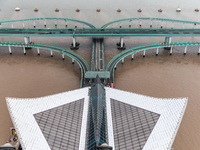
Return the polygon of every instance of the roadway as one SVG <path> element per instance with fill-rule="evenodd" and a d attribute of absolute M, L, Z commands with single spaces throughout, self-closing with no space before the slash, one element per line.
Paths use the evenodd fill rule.
<path fill-rule="evenodd" d="M 92 60 L 93 62 L 92 61 L 92 65 L 91 67 L 92 71 L 103 71 L 104 69 L 104 58 L 103 43 L 103 39 L 93 39 L 93 45 L 94 43 L 93 52 L 92 58 L 93 56 Z"/>
<path fill-rule="evenodd" d="M 157 36 L 164 36 L 162 37 L 169 36 L 174 37 L 183 36 L 187 36 L 191 37 L 196 36 L 200 37 L 200 29 L 166 29 L 160 28 L 162 29 L 154 28 L 150 28 L 146 29 L 142 28 L 133 28 L 135 29 L 130 28 L 100 29 L 76 29 L 59 28 L 55 29 L 45 28 L 41 29 L 33 28 L 0 28 L 0 36 L 9 36 L 13 37 L 14 36 L 21 37 L 28 36 L 35 37 L 39 37 L 58 36 L 56 37 L 68 36 L 85 37 L 85 36 L 101 38 L 108 36 Z"/>

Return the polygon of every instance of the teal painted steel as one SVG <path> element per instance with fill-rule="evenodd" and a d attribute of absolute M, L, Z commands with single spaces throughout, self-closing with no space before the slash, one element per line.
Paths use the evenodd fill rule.
<path fill-rule="evenodd" d="M 79 55 L 75 53 L 70 50 L 65 49 L 63 48 L 50 45 L 40 44 L 35 43 L 33 44 L 27 44 L 20 42 L 0 42 L 0 46 L 9 46 L 24 47 L 41 48 L 43 49 L 55 51 L 65 55 L 75 60 L 78 64 L 81 70 L 81 80 L 80 87 L 83 87 L 82 82 L 84 78 L 85 72 L 89 70 L 90 69 L 88 63 Z"/>
<path fill-rule="evenodd" d="M 151 21 L 155 20 L 160 21 L 175 22 L 185 23 L 192 24 L 200 24 L 200 22 L 190 21 L 178 20 L 172 19 L 160 18 L 156 18 L 144 17 L 140 17 L 138 18 L 128 18 L 116 20 L 106 23 L 102 26 L 101 25 L 102 30 L 104 28 L 106 28 L 113 24 L 126 21 L 142 20 L 153 20 Z"/>
<path fill-rule="evenodd" d="M 86 25 L 91 28 L 96 28 L 93 24 L 83 21 L 74 19 L 66 18 L 30 18 L 28 19 L 11 20 L 5 21 L 0 21 L 0 24 L 6 23 L 21 22 L 30 21 L 45 20 L 58 20 L 69 21 L 79 23 Z"/>
<path fill-rule="evenodd" d="M 106 67 L 106 70 L 111 72 L 113 83 L 114 81 L 114 69 L 121 60 L 126 57 L 132 54 L 140 51 L 146 50 L 150 49 L 149 50 L 156 48 L 166 47 L 181 46 L 198 45 L 200 45 L 200 41 L 191 41 L 187 42 L 173 42 L 169 44 L 165 43 L 160 43 L 144 45 L 138 46 L 124 51 L 118 54 L 111 59 L 108 63 Z"/>

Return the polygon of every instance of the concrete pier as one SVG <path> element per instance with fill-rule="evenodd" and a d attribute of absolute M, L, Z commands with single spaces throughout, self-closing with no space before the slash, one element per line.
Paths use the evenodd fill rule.
<path fill-rule="evenodd" d="M 173 49 L 173 47 L 171 47 L 170 50 L 170 55 L 172 55 Z"/>
<path fill-rule="evenodd" d="M 153 23 L 151 19 L 150 26 L 151 29 Z"/>
<path fill-rule="evenodd" d="M 124 57 L 122 60 L 122 65 L 124 62 Z"/>
<path fill-rule="evenodd" d="M 172 40 L 172 37 L 165 37 L 165 42 L 163 43 L 170 44 Z M 171 47 L 164 47 L 164 49 L 169 50 L 170 50 Z"/>
<path fill-rule="evenodd" d="M 26 48 L 24 46 L 23 49 L 24 55 L 26 55 Z"/>
<path fill-rule="evenodd" d="M 62 58 L 64 61 L 65 58 L 64 53 L 62 53 Z"/>
<path fill-rule="evenodd" d="M 142 22 L 143 21 L 139 20 L 139 27 L 142 27 Z"/>
<path fill-rule="evenodd" d="M 72 40 L 73 40 L 73 47 L 77 46 L 76 45 L 76 40 L 74 36 Z"/>
<path fill-rule="evenodd" d="M 120 50 L 125 50 L 126 49 L 124 41 L 124 37 L 120 37 L 120 40 L 118 44 L 117 42 L 117 48 Z"/>
<path fill-rule="evenodd" d="M 72 39 L 72 43 L 70 49 L 75 50 L 79 49 L 79 45 L 80 45 L 77 41 L 76 43 L 76 39 L 73 35 Z"/>
<path fill-rule="evenodd" d="M 9 47 L 9 52 L 11 56 L 12 54 L 11 46 L 7 46 Z"/>
<path fill-rule="evenodd" d="M 31 43 L 31 38 L 29 36 L 25 36 L 24 39 L 25 44 L 27 44 Z"/>
<path fill-rule="evenodd" d="M 53 51 L 51 49 L 50 54 L 51 52 L 51 57 L 53 57 Z"/>
<path fill-rule="evenodd" d="M 131 21 L 129 21 L 129 28 L 131 28 Z"/>
<path fill-rule="evenodd" d="M 187 46 L 185 46 L 184 53 L 185 56 L 187 51 Z"/>
<path fill-rule="evenodd" d="M 68 25 L 67 22 L 68 21 L 65 21 L 65 25 L 66 29 Z"/>
<path fill-rule="evenodd" d="M 132 54 L 131 59 L 132 60 L 134 60 L 134 54 Z"/>
<path fill-rule="evenodd" d="M 24 39 L 25 44 L 30 44 L 31 42 L 31 38 L 29 36 L 25 36 Z M 26 47 L 26 49 L 31 49 L 31 47 Z"/>
<path fill-rule="evenodd" d="M 38 47 L 37 50 L 38 55 L 40 55 L 40 51 Z"/>
<path fill-rule="evenodd" d="M 157 48 L 156 51 L 156 56 L 158 56 L 159 50 L 159 48 Z"/>
<path fill-rule="evenodd" d="M 44 25 L 45 29 L 47 25 L 46 22 L 47 21 L 44 21 Z"/>
<path fill-rule="evenodd" d="M 122 49 L 124 42 L 124 38 L 122 37 L 120 37 L 120 46 Z"/>
<path fill-rule="evenodd" d="M 143 53 L 143 57 L 145 57 L 145 55 L 146 51 L 144 49 Z"/>

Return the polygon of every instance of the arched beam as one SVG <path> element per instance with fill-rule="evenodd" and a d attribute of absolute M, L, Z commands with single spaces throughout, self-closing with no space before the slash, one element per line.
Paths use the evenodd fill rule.
<path fill-rule="evenodd" d="M 118 54 L 111 59 L 108 63 L 106 67 L 106 70 L 111 72 L 112 78 L 113 81 L 114 79 L 114 69 L 121 60 L 128 56 L 140 51 L 153 49 L 156 48 L 168 47 L 179 46 L 183 46 L 196 45 L 200 45 L 200 41 L 192 41 L 190 42 L 173 42 L 169 44 L 164 43 L 160 43 L 144 45 L 135 47 L 124 51 Z"/>
<path fill-rule="evenodd" d="M 179 20 L 172 19 L 160 18 L 156 18 L 144 17 L 141 17 L 137 18 L 128 18 L 116 20 L 112 21 L 107 23 L 100 27 L 103 28 L 101 29 L 107 28 L 111 25 L 121 22 L 129 21 L 140 20 L 151 20 L 149 21 L 153 20 L 151 21 L 155 20 L 159 21 L 174 22 L 184 23 L 193 24 L 200 24 L 200 22 L 191 21 Z"/>
<path fill-rule="evenodd" d="M 69 21 L 83 24 L 89 27 L 90 28 L 96 29 L 94 28 L 96 28 L 93 24 L 83 21 L 75 19 L 65 18 L 30 18 L 26 19 L 22 19 L 16 20 L 0 21 L 0 24 L 8 23 L 21 22 L 31 21 L 44 20 L 58 20 Z"/>
<path fill-rule="evenodd" d="M 71 58 L 77 62 L 81 70 L 81 80 L 80 87 L 82 87 L 82 82 L 84 78 L 85 72 L 89 70 L 90 69 L 88 63 L 79 55 L 69 50 L 63 48 L 50 45 L 40 44 L 35 43 L 33 44 L 27 44 L 20 42 L 2 42 L 1 40 L 0 45 L 1 46 L 7 46 L 22 47 L 26 47 L 39 48 L 47 50 L 52 51 L 58 52 L 67 56 Z"/>

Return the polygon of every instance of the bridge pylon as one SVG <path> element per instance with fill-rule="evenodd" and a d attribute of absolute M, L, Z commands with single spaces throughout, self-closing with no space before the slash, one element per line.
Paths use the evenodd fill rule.
<path fill-rule="evenodd" d="M 165 42 L 163 43 L 170 44 L 172 40 L 172 39 L 173 38 L 168 36 L 166 37 L 165 38 Z M 164 49 L 169 50 L 172 48 L 170 47 L 164 47 Z"/>
<path fill-rule="evenodd" d="M 70 47 L 71 50 L 75 50 L 79 49 L 79 47 L 80 43 L 76 42 L 76 39 L 73 35 L 72 39 L 72 43 Z"/>
<path fill-rule="evenodd" d="M 126 49 L 124 41 L 124 36 L 123 38 L 121 35 L 120 40 L 117 44 L 118 51 L 119 50 L 125 50 Z"/>
<path fill-rule="evenodd" d="M 31 44 L 31 37 L 27 36 L 25 36 L 24 39 L 25 44 Z M 24 47 L 27 49 L 31 49 L 31 47 Z"/>

